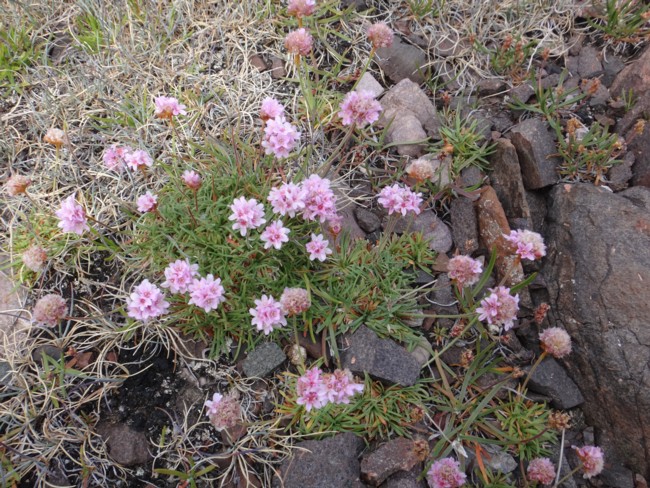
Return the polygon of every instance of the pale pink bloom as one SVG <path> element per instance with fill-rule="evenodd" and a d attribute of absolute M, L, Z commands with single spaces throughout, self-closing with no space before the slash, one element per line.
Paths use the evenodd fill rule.
<path fill-rule="evenodd" d="M 260 112 L 260 118 L 264 121 L 275 118 L 284 114 L 284 109 L 283 105 L 279 103 L 276 99 L 270 97 L 266 97 L 262 102 Z"/>
<path fill-rule="evenodd" d="M 335 235 L 337 235 L 341 232 L 342 228 L 343 219 L 339 214 L 333 213 L 328 216 L 327 220 L 329 231 Z"/>
<path fill-rule="evenodd" d="M 256 307 L 249 309 L 250 314 L 253 316 L 252 323 L 259 331 L 263 331 L 265 335 L 269 334 L 276 328 L 287 325 L 287 322 L 281 304 L 271 296 L 262 295 L 261 299 L 254 300 Z"/>
<path fill-rule="evenodd" d="M 111 170 L 118 171 L 123 171 L 126 165 L 126 161 L 125 158 L 126 154 L 130 153 L 134 150 L 127 146 L 119 146 L 113 145 L 107 149 L 106 149 L 103 155 L 103 161 L 106 167 Z"/>
<path fill-rule="evenodd" d="M 153 160 L 147 152 L 143 150 L 138 149 L 129 152 L 125 152 L 123 157 L 124 161 L 128 167 L 134 171 L 146 167 L 151 167 L 153 164 Z"/>
<path fill-rule="evenodd" d="M 285 289 L 280 299 L 281 306 L 285 314 L 292 316 L 300 314 L 306 311 L 310 308 L 311 304 L 309 293 L 307 290 L 300 288 L 285 288 Z"/>
<path fill-rule="evenodd" d="M 131 317 L 146 322 L 150 319 L 164 314 L 170 305 L 165 299 L 163 292 L 157 287 L 145 279 L 139 285 L 135 287 L 130 295 L 127 299 L 127 314 Z"/>
<path fill-rule="evenodd" d="M 387 24 L 383 22 L 379 22 L 372 25 L 368 28 L 367 34 L 369 39 L 371 43 L 375 49 L 379 48 L 390 47 L 393 42 L 393 32 Z"/>
<path fill-rule="evenodd" d="M 81 235 L 87 230 L 89 230 L 89 226 L 87 224 L 86 214 L 82 206 L 76 203 L 74 195 L 71 195 L 63 201 L 60 209 L 55 212 L 55 214 L 60 220 L 57 226 L 65 232 L 72 232 Z"/>
<path fill-rule="evenodd" d="M 48 326 L 56 326 L 61 319 L 66 316 L 67 310 L 67 301 L 57 294 L 48 294 L 38 300 L 35 305 L 32 314 L 32 319 L 36 324 Z"/>
<path fill-rule="evenodd" d="M 212 425 L 219 431 L 235 426 L 241 420 L 241 405 L 237 398 L 232 394 L 225 396 L 215 393 L 212 401 L 209 400 L 204 403 L 208 409 L 207 414 Z"/>
<path fill-rule="evenodd" d="M 291 123 L 287 122 L 284 116 L 280 115 L 273 119 L 268 120 L 264 128 L 264 137 L 261 145 L 265 150 L 265 154 L 272 154 L 278 158 L 284 158 L 288 157 L 290 153 L 296 146 L 301 135 Z"/>
<path fill-rule="evenodd" d="M 264 218 L 264 207 L 254 199 L 247 200 L 243 197 L 234 200 L 234 201 L 230 208 L 232 212 L 228 219 L 236 222 L 233 225 L 233 230 L 239 230 L 242 236 L 246 236 L 248 229 L 253 229 L 263 225 L 266 221 Z"/>
<path fill-rule="evenodd" d="M 42 270 L 47 259 L 47 255 L 44 249 L 37 245 L 33 245 L 23 252 L 22 257 L 23 264 L 29 269 L 35 272 L 38 272 Z"/>
<path fill-rule="evenodd" d="M 9 196 L 14 196 L 20 194 L 25 193 L 27 188 L 32 182 L 28 177 L 21 175 L 13 175 L 6 181 L 5 187 Z"/>
<path fill-rule="evenodd" d="M 536 260 L 546 255 L 546 248 L 541 235 L 535 232 L 524 230 L 514 230 L 508 235 L 504 234 L 504 238 L 517 246 L 516 253 L 523 259 Z"/>
<path fill-rule="evenodd" d="M 420 206 L 422 203 L 422 194 L 414 192 L 409 188 L 401 186 L 397 183 L 384 188 L 380 191 L 378 200 L 379 204 L 388 210 L 388 214 L 396 213 L 400 213 L 404 216 L 412 210 L 416 215 L 420 213 Z"/>
<path fill-rule="evenodd" d="M 63 130 L 56 128 L 51 128 L 47 130 L 47 131 L 44 137 L 44 141 L 49 143 L 53 145 L 58 148 L 62 146 L 63 144 L 67 144 L 69 141 L 67 136 Z"/>
<path fill-rule="evenodd" d="M 195 191 L 199 189 L 202 184 L 202 180 L 200 175 L 196 172 L 192 170 L 185 170 L 182 175 L 182 179 L 186 186 Z"/>
<path fill-rule="evenodd" d="M 282 222 L 278 220 L 268 225 L 262 233 L 260 237 L 264 244 L 264 249 L 268 249 L 272 247 L 279 250 L 285 242 L 289 242 L 288 234 L 290 233 L 290 229 L 284 227 Z"/>
<path fill-rule="evenodd" d="M 547 458 L 536 458 L 531 460 L 528 466 L 527 471 L 528 481 L 536 481 L 546 485 L 553 483 L 556 475 L 555 467 L 552 461 Z"/>
<path fill-rule="evenodd" d="M 145 194 L 138 197 L 137 202 L 137 210 L 142 213 L 152 212 L 156 210 L 157 204 L 157 199 L 158 199 L 157 195 L 153 194 L 148 190 Z"/>
<path fill-rule="evenodd" d="M 311 52 L 313 41 L 311 34 L 304 28 L 300 28 L 289 33 L 285 38 L 284 44 L 289 53 L 293 54 L 306 56 Z"/>
<path fill-rule="evenodd" d="M 328 254 L 332 254 L 332 250 L 328 246 L 328 241 L 324 239 L 322 234 L 317 235 L 312 233 L 311 237 L 311 241 L 306 244 L 306 250 L 308 251 L 310 260 L 315 260 L 317 259 L 322 262 L 326 260 Z"/>
<path fill-rule="evenodd" d="M 289 217 L 294 217 L 297 213 L 305 208 L 305 200 L 307 193 L 302 187 L 292 183 L 284 183 L 278 188 L 272 188 L 267 199 L 272 205 L 273 212 L 282 215 L 289 215 Z"/>
<path fill-rule="evenodd" d="M 558 327 L 553 327 L 545 330 L 539 336 L 543 350 L 552 356 L 559 359 L 571 353 L 572 346 L 571 345 L 571 339 L 566 331 Z"/>
<path fill-rule="evenodd" d="M 493 328 L 503 326 L 506 332 L 514 326 L 513 322 L 516 318 L 518 310 L 519 296 L 510 294 L 510 289 L 502 286 L 487 290 L 491 293 L 488 297 L 481 300 L 480 305 L 476 310 L 479 315 L 479 320 L 486 321 Z"/>
<path fill-rule="evenodd" d="M 309 16 L 314 13 L 315 7 L 315 0 L 288 0 L 287 13 L 292 16 L 299 17 Z"/>
<path fill-rule="evenodd" d="M 466 475 L 461 471 L 459 462 L 450 457 L 447 457 L 434 462 L 427 473 L 427 478 L 430 488 L 459 488 L 466 482 Z"/>
<path fill-rule="evenodd" d="M 580 448 L 572 446 L 576 453 L 582 463 L 582 469 L 584 472 L 583 478 L 590 478 L 601 473 L 604 467 L 604 454 L 601 448 L 594 446 L 588 445 Z"/>
<path fill-rule="evenodd" d="M 327 403 L 323 390 L 310 389 L 305 391 L 297 397 L 296 403 L 299 405 L 304 405 L 307 412 L 311 411 L 312 408 L 319 409 Z"/>
<path fill-rule="evenodd" d="M 302 376 L 298 378 L 296 385 L 297 400 L 297 404 L 304 405 L 307 412 L 314 408 L 319 409 L 327 403 L 326 394 L 323 385 L 322 371 L 317 366 L 306 371 Z"/>
<path fill-rule="evenodd" d="M 204 404 L 207 408 L 206 415 L 210 416 L 218 414 L 218 407 L 222 400 L 223 396 L 221 394 L 214 392 L 212 400 L 206 400 Z"/>
<path fill-rule="evenodd" d="M 473 285 L 479 281 L 481 274 L 483 270 L 480 262 L 468 256 L 458 255 L 449 260 L 448 265 L 448 275 L 451 280 L 455 280 L 459 287 L 460 288 Z"/>
<path fill-rule="evenodd" d="M 190 293 L 190 297 L 189 304 L 193 304 L 204 309 L 206 313 L 218 308 L 219 304 L 226 300 L 224 287 L 221 284 L 221 278 L 214 279 L 213 274 L 209 274 L 204 278 L 198 279 L 194 279 L 188 289 Z"/>
<path fill-rule="evenodd" d="M 164 273 L 166 281 L 161 284 L 161 287 L 168 288 L 173 293 L 186 293 L 193 281 L 194 277 L 198 275 L 198 264 L 192 264 L 187 260 L 176 260 L 175 262 L 171 263 L 165 268 Z"/>
<path fill-rule="evenodd" d="M 319 219 L 321 223 L 329 220 L 336 212 L 336 197 L 330 187 L 330 180 L 322 178 L 314 174 L 307 179 L 303 181 L 301 186 L 305 193 L 304 202 L 303 218 L 310 220 L 314 220 Z"/>
<path fill-rule="evenodd" d="M 336 404 L 348 404 L 352 396 L 363 391 L 364 385 L 360 383 L 354 383 L 351 372 L 347 369 L 343 370 L 337 369 L 331 374 L 323 375 L 322 387 L 327 401 Z"/>
<path fill-rule="evenodd" d="M 174 116 L 181 115 L 187 115 L 185 110 L 186 106 L 179 103 L 178 99 L 172 97 L 160 96 L 155 99 L 155 116 L 159 118 L 167 119 L 171 120 Z"/>
<path fill-rule="evenodd" d="M 380 103 L 375 99 L 370 91 L 363 90 L 361 91 L 351 91 L 345 97 L 340 106 L 339 116 L 344 126 L 355 124 L 360 127 L 371 124 L 377 120 L 382 109 Z"/>

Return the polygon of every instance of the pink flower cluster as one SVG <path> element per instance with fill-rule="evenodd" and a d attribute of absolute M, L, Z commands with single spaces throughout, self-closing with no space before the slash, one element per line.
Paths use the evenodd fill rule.
<path fill-rule="evenodd" d="M 224 396 L 218 393 L 214 393 L 212 399 L 205 402 L 206 410 L 206 414 L 209 418 L 212 425 L 218 430 L 222 430 L 234 426 L 241 418 L 241 405 L 234 395 Z"/>
<path fill-rule="evenodd" d="M 127 166 L 134 171 L 140 169 L 147 167 L 151 167 L 153 164 L 153 160 L 149 154 L 146 151 L 138 149 L 135 150 L 128 146 L 120 146 L 112 145 L 103 153 L 103 160 L 106 167 L 114 171 L 123 171 Z"/>
<path fill-rule="evenodd" d="M 252 324 L 255 325 L 258 331 L 263 331 L 265 335 L 268 335 L 276 328 L 287 325 L 287 322 L 285 316 L 285 312 L 282 307 L 281 303 L 277 301 L 271 296 L 262 295 L 261 299 L 254 300 L 256 307 L 249 309 L 249 313 L 253 316 Z"/>
<path fill-rule="evenodd" d="M 32 245 L 27 249 L 23 252 L 22 257 L 23 264 L 30 270 L 35 272 L 39 272 L 43 270 L 45 263 L 47 259 L 47 254 L 45 250 L 41 247 L 37 245 Z"/>
<path fill-rule="evenodd" d="M 340 404 L 348 404 L 352 396 L 363 391 L 364 387 L 363 383 L 355 383 L 351 373 L 348 369 L 342 370 L 338 369 L 331 373 L 324 374 L 320 368 L 315 367 L 306 371 L 302 376 L 298 378 L 296 386 L 297 394 L 297 404 L 304 405 L 307 412 L 314 408 L 318 409 L 329 403 Z"/>
<path fill-rule="evenodd" d="M 264 121 L 271 119 L 275 119 L 276 117 L 284 115 L 284 106 L 279 102 L 275 99 L 271 97 L 266 97 L 262 102 L 260 110 L 260 118 Z"/>
<path fill-rule="evenodd" d="M 150 319 L 163 315 L 170 305 L 165 299 L 164 295 L 160 289 L 145 279 L 139 285 L 135 287 L 130 295 L 127 299 L 127 312 L 130 317 L 146 322 Z"/>
<path fill-rule="evenodd" d="M 342 120 L 343 125 L 347 126 L 354 124 L 359 127 L 364 127 L 365 125 L 374 123 L 379 117 L 382 108 L 379 102 L 375 100 L 371 92 L 363 90 L 361 91 L 352 91 L 347 93 L 340 106 L 339 116 Z"/>
<path fill-rule="evenodd" d="M 327 259 L 327 255 L 332 254 L 332 250 L 329 248 L 328 241 L 324 238 L 322 234 L 311 234 L 311 241 L 306 244 L 306 250 L 308 251 L 310 260 L 314 260 L 318 259 L 319 261 L 323 262 Z"/>
<path fill-rule="evenodd" d="M 265 154 L 272 154 L 279 159 L 288 157 L 290 153 L 296 146 L 301 135 L 291 123 L 287 121 L 283 115 L 279 115 L 272 119 L 268 119 L 264 128 L 264 136 L 261 145 L 265 150 Z"/>
<path fill-rule="evenodd" d="M 374 49 L 378 48 L 389 47 L 393 44 L 393 32 L 387 24 L 383 22 L 379 22 L 372 25 L 368 28 L 367 35 Z"/>
<path fill-rule="evenodd" d="M 233 213 L 229 216 L 229 220 L 236 221 L 233 225 L 233 230 L 239 230 L 242 236 L 246 236 L 249 229 L 253 229 L 263 225 L 266 221 L 264 218 L 264 207 L 254 199 L 247 200 L 244 196 L 234 200 L 233 204 L 229 207 Z"/>
<path fill-rule="evenodd" d="M 480 306 L 476 310 L 479 315 L 479 320 L 486 321 L 492 330 L 498 330 L 498 327 L 503 326 L 506 332 L 514 326 L 513 322 L 516 318 L 517 313 L 519 309 L 519 295 L 510 295 L 510 289 L 503 286 L 499 286 L 495 288 L 489 289 L 490 295 L 482 300 L 481 299 Z"/>
<path fill-rule="evenodd" d="M 404 186 L 397 184 L 393 184 L 392 186 L 384 187 L 379 194 L 378 203 L 388 210 L 388 214 L 396 213 L 400 213 L 404 216 L 410 211 L 414 212 L 416 215 L 420 213 L 420 206 L 422 203 L 422 194 L 413 192 L 412 190 Z"/>
<path fill-rule="evenodd" d="M 60 209 L 55 212 L 55 214 L 60 220 L 57 226 L 62 229 L 63 232 L 72 232 L 81 235 L 89 229 L 87 222 L 86 214 L 82 206 L 76 203 L 74 195 L 71 195 L 63 201 Z"/>
<path fill-rule="evenodd" d="M 300 288 L 285 288 L 285 289 L 280 299 L 280 303 L 285 314 L 289 316 L 297 315 L 306 311 L 311 307 L 311 299 L 307 290 Z"/>
<path fill-rule="evenodd" d="M 179 115 L 186 115 L 185 105 L 179 103 L 178 99 L 172 97 L 160 96 L 155 98 L 154 102 L 155 106 L 155 116 L 159 118 L 172 120 L 173 117 Z"/>
<path fill-rule="evenodd" d="M 546 255 L 546 248 L 541 235 L 532 231 L 524 230 L 514 230 L 508 235 L 504 234 L 504 238 L 516 246 L 516 253 L 523 259 L 535 260 L 541 258 Z"/>
<path fill-rule="evenodd" d="M 193 304 L 203 309 L 207 313 L 218 308 L 219 304 L 225 301 L 225 291 L 222 285 L 220 277 L 215 279 L 212 274 L 208 274 L 205 278 L 193 279 L 192 283 L 188 288 L 190 296 L 189 304 Z"/>
<path fill-rule="evenodd" d="M 556 475 L 555 466 L 551 460 L 547 458 L 536 458 L 531 460 L 528 466 L 527 471 L 528 481 L 535 481 L 545 485 L 553 483 Z"/>
<path fill-rule="evenodd" d="M 31 179 L 25 176 L 21 175 L 12 175 L 7 181 L 5 185 L 7 192 L 8 196 L 15 196 L 19 194 L 25 193 L 27 188 L 31 183 Z"/>
<path fill-rule="evenodd" d="M 269 192 L 268 200 L 271 204 L 274 212 L 292 217 L 301 211 L 303 219 L 310 220 L 318 219 L 323 223 L 336 217 L 336 197 L 331 189 L 329 180 L 314 174 L 299 185 L 292 183 L 285 183 L 278 188 L 274 188 Z"/>
<path fill-rule="evenodd" d="M 460 255 L 452 258 L 448 263 L 448 275 L 451 280 L 455 280 L 459 288 L 463 288 L 467 286 L 471 286 L 479 281 L 482 271 L 482 264 L 478 261 L 469 257 L 469 256 Z"/>
<path fill-rule="evenodd" d="M 260 237 L 264 244 L 264 249 L 268 249 L 272 247 L 279 250 L 282 246 L 282 244 L 289 241 L 288 235 L 291 231 L 283 225 L 282 221 L 277 220 L 266 227 Z"/>
<path fill-rule="evenodd" d="M 153 212 L 157 209 L 157 195 L 152 194 L 149 190 L 144 195 L 142 195 L 138 198 L 136 202 L 137 206 L 137 210 L 142 213 Z"/>
<path fill-rule="evenodd" d="M 559 359 L 571 353 L 572 348 L 571 343 L 571 339 L 566 331 L 558 327 L 552 327 L 543 331 L 539 336 L 542 348 L 545 351 L 552 356 Z"/>
<path fill-rule="evenodd" d="M 168 288 L 170 292 L 183 294 L 187 292 L 194 279 L 194 277 L 198 275 L 198 264 L 192 264 L 187 260 L 178 260 L 172 263 L 170 263 L 164 271 L 166 281 L 161 284 L 161 287 Z"/>
<path fill-rule="evenodd" d="M 306 191 L 302 186 L 291 183 L 285 183 L 278 188 L 276 187 L 272 188 L 267 199 L 271 204 L 273 212 L 284 216 L 295 217 L 297 212 L 302 212 L 305 207 Z"/>
<path fill-rule="evenodd" d="M 132 151 L 126 152 L 123 157 L 124 161 L 129 168 L 134 171 L 147 167 L 151 167 L 153 164 L 153 160 L 149 154 L 145 150 L 137 149 Z"/>
<path fill-rule="evenodd" d="M 54 326 L 67 314 L 67 303 L 59 294 L 48 294 L 38 300 L 35 305 L 32 314 L 32 319 L 36 324 L 48 326 Z"/>
<path fill-rule="evenodd" d="M 466 482 L 466 474 L 461 471 L 459 462 L 450 457 L 447 457 L 434 462 L 427 473 L 427 480 L 430 488 L 459 488 Z"/>
<path fill-rule="evenodd" d="M 185 170 L 182 175 L 182 179 L 186 186 L 192 190 L 196 191 L 200 188 L 202 184 L 202 180 L 200 175 L 196 172 L 192 170 Z"/>
<path fill-rule="evenodd" d="M 314 13 L 315 7 L 315 0 L 289 0 L 287 7 L 287 14 L 292 16 L 299 17 L 309 16 Z"/>
<path fill-rule="evenodd" d="M 304 28 L 300 28 L 287 34 L 284 43 L 285 47 L 290 54 L 306 56 L 310 54 L 313 43 L 313 39 L 310 33 Z"/>
<path fill-rule="evenodd" d="M 581 462 L 582 462 L 582 469 L 584 473 L 583 478 L 590 478 L 601 473 L 604 467 L 604 454 L 601 448 L 596 446 L 587 445 L 579 448 L 575 446 L 572 446 Z"/>

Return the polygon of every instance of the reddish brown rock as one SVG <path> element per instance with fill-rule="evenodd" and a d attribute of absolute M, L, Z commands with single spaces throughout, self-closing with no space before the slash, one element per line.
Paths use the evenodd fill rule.
<path fill-rule="evenodd" d="M 364 481 L 372 486 L 378 486 L 382 483 L 390 476 L 401 471 L 408 471 L 421 462 L 427 457 L 429 450 L 426 441 L 422 440 L 416 440 L 399 437 L 384 444 L 374 451 L 363 456 L 360 466 L 361 468 L 361 476 Z"/>
<path fill-rule="evenodd" d="M 611 87 L 610 91 L 613 96 L 620 96 L 628 93 L 631 89 L 636 99 L 643 97 L 646 93 L 650 92 L 650 47 L 648 47 L 638 59 L 623 69 L 616 77 Z"/>

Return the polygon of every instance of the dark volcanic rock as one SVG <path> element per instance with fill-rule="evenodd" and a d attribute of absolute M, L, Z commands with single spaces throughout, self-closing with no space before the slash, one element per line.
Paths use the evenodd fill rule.
<path fill-rule="evenodd" d="M 384 484 L 381 485 L 381 488 L 427 488 L 428 484 L 424 479 L 419 479 L 421 472 L 421 470 L 417 466 L 408 472 L 399 472 L 389 477 Z"/>
<path fill-rule="evenodd" d="M 539 119 L 528 119 L 513 127 L 511 131 L 511 140 L 516 149 L 522 174 L 523 181 L 526 189 L 539 189 L 556 183 L 558 179 L 557 169 L 560 159 L 556 156 L 557 148 L 553 136 L 550 132 L 548 123 Z"/>
<path fill-rule="evenodd" d="M 640 186 L 650 187 L 650 124 L 646 123 L 643 132 L 635 137 L 629 144 L 628 149 L 635 156 L 635 161 L 632 167 L 632 178 L 631 183 L 635 186 L 642 185 Z"/>
<path fill-rule="evenodd" d="M 423 234 L 424 239 L 429 241 L 429 248 L 440 253 L 446 253 L 451 249 L 453 242 L 451 232 L 448 226 L 431 211 L 425 210 L 416 216 L 410 213 L 405 216 L 395 214 L 386 218 L 383 224 L 385 230 L 391 219 L 396 219 L 394 225 L 393 231 L 399 234 L 407 232 L 419 232 Z"/>
<path fill-rule="evenodd" d="M 578 387 L 556 360 L 552 358 L 545 358 L 538 366 L 530 377 L 529 386 L 531 390 L 547 396 L 551 398 L 554 407 L 560 409 L 567 409 L 575 407 L 583 403 L 584 399 Z"/>
<path fill-rule="evenodd" d="M 286 360 L 286 356 L 280 347 L 276 344 L 271 342 L 261 344 L 248 354 L 247 358 L 243 361 L 242 366 L 244 374 L 249 377 L 257 377 L 262 378 L 270 374 Z"/>
<path fill-rule="evenodd" d="M 635 98 L 642 98 L 646 93 L 650 92 L 650 47 L 648 47 L 637 60 L 625 67 L 615 78 L 610 90 L 613 96 L 620 96 L 624 93 L 628 93 L 631 89 Z"/>
<path fill-rule="evenodd" d="M 384 72 L 393 82 L 397 83 L 406 78 L 419 84 L 426 80 L 427 62 L 426 54 L 419 48 L 402 42 L 400 38 L 395 36 L 390 47 L 376 49 L 375 58 L 380 67 Z"/>
<path fill-rule="evenodd" d="M 149 441 L 143 432 L 136 431 L 124 424 L 120 423 L 99 423 L 96 428 L 97 432 L 106 443 L 109 455 L 118 463 L 124 466 L 133 466 L 145 463 L 151 458 L 148 451 Z"/>
<path fill-rule="evenodd" d="M 378 486 L 382 483 L 390 476 L 400 471 L 408 471 L 421 462 L 427 457 L 429 451 L 427 442 L 423 440 L 416 440 L 399 437 L 384 444 L 374 451 L 363 456 L 360 466 L 361 470 L 361 476 L 364 481 L 372 486 Z"/>
<path fill-rule="evenodd" d="M 279 476 L 274 477 L 273 484 L 274 488 L 322 488 L 326 487 L 359 488 L 364 486 L 359 479 L 359 462 L 357 458 L 363 447 L 363 440 L 351 433 L 345 433 L 323 440 L 310 440 L 298 443 L 294 446 L 293 455 L 285 460 L 281 465 Z"/>
<path fill-rule="evenodd" d="M 417 381 L 420 371 L 420 367 L 415 357 L 404 348 L 390 339 L 380 339 L 373 331 L 362 325 L 350 336 L 343 339 L 341 358 L 342 366 L 357 374 L 369 373 L 374 378 L 392 384 L 398 384 L 404 386 L 411 386 Z"/>
<path fill-rule="evenodd" d="M 369 233 L 373 232 L 379 229 L 381 225 L 381 221 L 379 217 L 374 213 L 361 207 L 355 207 L 354 212 L 355 217 L 358 224 L 361 229 L 366 232 Z"/>
<path fill-rule="evenodd" d="M 583 79 L 588 78 L 592 78 L 602 74 L 603 68 L 598 55 L 599 51 L 595 47 L 589 46 L 584 46 L 581 50 L 578 56 L 578 73 Z"/>
<path fill-rule="evenodd" d="M 469 255 L 478 249 L 478 226 L 476 213 L 473 202 L 470 199 L 460 196 L 451 201 L 450 208 L 450 213 L 453 241 L 461 254 Z"/>
<path fill-rule="evenodd" d="M 613 453 L 608 463 L 621 463 L 646 476 L 650 473 L 650 418 L 647 413 L 650 408 L 650 371 L 647 366 L 650 360 L 650 298 L 648 284 L 650 280 L 650 190 L 643 187 L 634 187 L 616 194 L 589 184 L 559 185 L 551 192 L 546 237 L 548 252 L 542 269 L 552 301 L 551 319 L 561 323 L 573 339 L 573 351 L 564 364 L 580 388 L 586 400 L 582 407 L 590 424 L 595 426 L 599 436 L 612 439 L 607 451 Z"/>

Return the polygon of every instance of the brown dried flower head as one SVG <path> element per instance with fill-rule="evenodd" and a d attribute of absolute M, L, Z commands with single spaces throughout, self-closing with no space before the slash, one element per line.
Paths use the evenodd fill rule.
<path fill-rule="evenodd" d="M 540 325 L 544 320 L 547 314 L 550 309 L 550 305 L 546 303 L 541 303 L 536 309 L 534 313 L 534 320 L 536 324 Z"/>
<path fill-rule="evenodd" d="M 568 429 L 571 427 L 571 416 L 569 413 L 558 411 L 554 411 L 549 414 L 548 421 L 549 428 L 554 429 L 560 431 Z"/>
<path fill-rule="evenodd" d="M 44 141 L 53 145 L 58 149 L 64 144 L 66 144 L 69 142 L 68 138 L 66 134 L 63 130 L 56 128 L 49 128 L 44 137 Z"/>
<path fill-rule="evenodd" d="M 5 185 L 7 192 L 9 196 L 15 196 L 26 192 L 27 187 L 31 184 L 31 180 L 27 177 L 22 175 L 12 175 L 7 181 Z"/>

